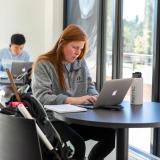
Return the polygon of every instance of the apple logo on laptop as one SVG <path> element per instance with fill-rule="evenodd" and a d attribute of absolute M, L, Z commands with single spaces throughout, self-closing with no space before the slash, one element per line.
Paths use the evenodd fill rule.
<path fill-rule="evenodd" d="M 22 72 L 25 72 L 27 70 L 24 68 L 22 68 Z"/>
<path fill-rule="evenodd" d="M 115 96 L 117 94 L 117 90 L 115 90 L 112 92 L 112 96 Z"/>

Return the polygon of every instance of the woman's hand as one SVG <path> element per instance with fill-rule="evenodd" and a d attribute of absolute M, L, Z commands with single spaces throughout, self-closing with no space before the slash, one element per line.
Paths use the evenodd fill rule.
<path fill-rule="evenodd" d="M 70 97 L 66 98 L 65 103 L 68 104 L 78 105 L 83 104 L 91 104 L 89 103 L 94 104 L 96 102 L 97 98 L 97 96 L 93 96 L 85 95 L 87 96 L 75 97 Z"/>

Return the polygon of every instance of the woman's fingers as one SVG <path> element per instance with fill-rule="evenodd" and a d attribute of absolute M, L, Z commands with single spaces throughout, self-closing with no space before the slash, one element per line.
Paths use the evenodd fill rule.
<path fill-rule="evenodd" d="M 94 104 L 96 102 L 97 98 L 96 96 L 90 96 L 89 95 L 88 100 L 89 103 L 93 103 Z"/>

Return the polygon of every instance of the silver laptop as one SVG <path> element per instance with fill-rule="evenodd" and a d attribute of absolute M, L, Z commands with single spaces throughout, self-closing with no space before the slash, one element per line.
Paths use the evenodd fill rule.
<path fill-rule="evenodd" d="M 100 108 L 117 109 L 121 109 L 124 107 L 121 104 L 131 85 L 133 81 L 131 77 L 130 79 L 115 79 L 106 81 L 101 91 L 95 104 L 96 105 L 84 105 L 84 107 L 89 108 Z"/>
<path fill-rule="evenodd" d="M 13 63 L 12 61 L 11 73 L 12 73 L 14 78 L 15 78 L 22 74 L 26 72 L 30 69 L 31 69 L 33 62 L 22 62 L 18 61 L 16 62 L 15 60 Z"/>

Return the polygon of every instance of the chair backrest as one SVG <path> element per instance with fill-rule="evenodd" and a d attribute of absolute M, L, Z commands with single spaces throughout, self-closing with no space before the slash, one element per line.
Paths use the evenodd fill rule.
<path fill-rule="evenodd" d="M 33 95 L 27 94 L 22 94 L 21 97 L 22 101 L 24 102 L 27 107 L 27 108 L 31 115 L 35 118 L 37 123 L 46 135 L 47 137 L 51 142 L 52 143 L 57 141 L 57 138 L 61 143 L 62 141 L 59 134 L 58 133 L 49 120 L 45 110 L 44 109 L 42 105 Z M 54 144 L 52 145 L 57 145 L 55 144 Z"/>
<path fill-rule="evenodd" d="M 47 114 L 42 105 L 35 97 L 29 94 L 22 94 L 21 97 L 22 102 L 24 102 L 24 103 L 27 108 L 27 109 L 32 116 L 33 117 L 35 118 L 36 122 L 40 128 L 46 136 L 47 138 L 50 142 L 54 148 L 54 149 L 52 152 L 48 151 L 49 154 L 50 152 L 50 157 L 54 158 L 55 160 L 59 160 L 57 157 L 61 158 L 59 159 L 62 160 L 68 160 L 71 155 L 72 150 L 71 149 L 69 146 L 67 146 L 66 142 L 62 141 L 60 134 L 57 131 L 52 124 L 48 118 Z M 45 155 L 42 157 L 46 156 L 46 151 L 47 153 L 46 147 L 43 145 L 45 144 L 41 144 L 43 152 L 45 152 Z M 69 151 L 66 151 L 67 150 Z"/>

